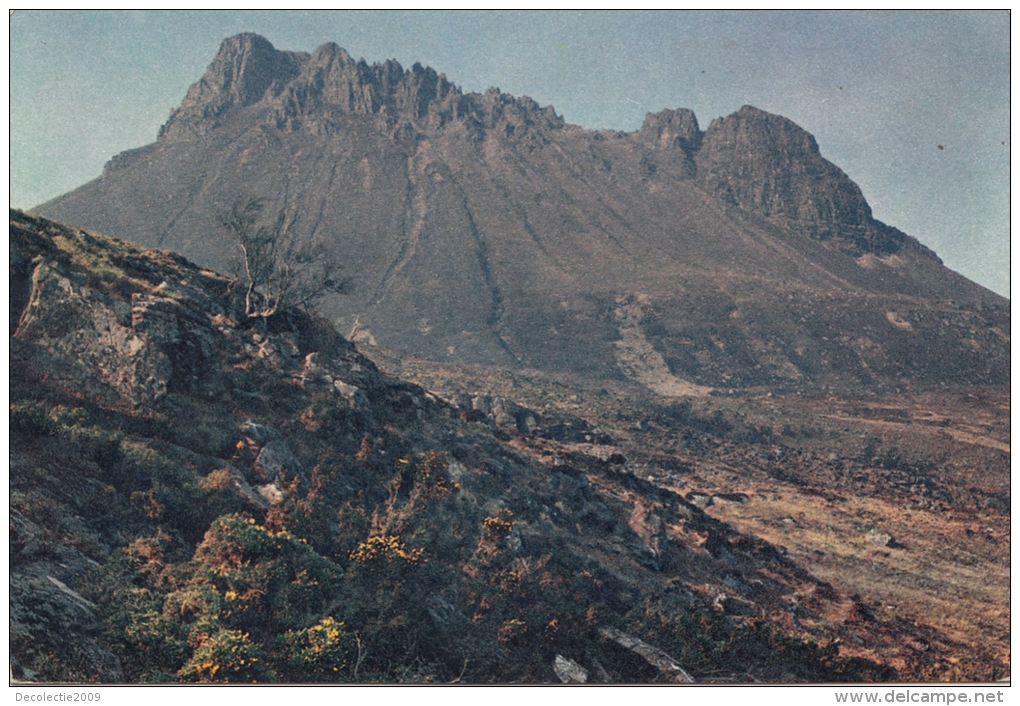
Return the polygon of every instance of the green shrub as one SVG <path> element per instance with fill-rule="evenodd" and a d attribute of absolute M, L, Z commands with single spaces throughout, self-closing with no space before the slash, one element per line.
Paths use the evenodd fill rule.
<path fill-rule="evenodd" d="M 117 485 L 119 480 L 117 472 L 117 467 L 121 459 L 121 444 L 124 436 L 118 432 L 92 427 L 84 427 L 74 426 L 67 430 L 68 441 L 77 450 L 84 460 L 95 464 L 103 475 L 102 479 Z"/>
<path fill-rule="evenodd" d="M 329 612 L 337 604 L 342 574 L 339 568 L 314 552 L 310 546 L 285 531 L 274 532 L 246 517 L 230 514 L 214 521 L 190 561 L 174 566 L 163 557 L 168 535 L 133 543 L 111 563 L 110 596 L 101 601 L 108 632 L 122 648 L 130 678 L 156 682 L 172 678 L 201 682 L 224 681 L 233 682 L 335 679 L 346 664 L 351 640 Z"/>
<path fill-rule="evenodd" d="M 262 649 L 250 639 L 249 635 L 236 630 L 223 629 L 211 635 L 202 635 L 192 656 L 180 671 L 180 676 L 187 681 L 205 682 L 248 683 L 276 680 L 276 673 L 267 663 Z"/>
<path fill-rule="evenodd" d="M 286 531 L 273 532 L 257 524 L 253 519 L 231 514 L 216 520 L 195 552 L 193 581 L 211 588 L 222 599 L 219 618 L 229 626 L 250 631 L 260 640 L 312 622 L 321 616 L 336 590 L 336 583 L 341 574 L 339 568 L 319 555 L 306 543 Z"/>
<path fill-rule="evenodd" d="M 451 485 L 447 479 L 448 458 L 445 452 L 431 450 L 421 454 L 414 465 L 413 476 L 414 490 L 426 497 L 431 499 L 443 497 L 451 493 Z"/>
<path fill-rule="evenodd" d="M 49 417 L 47 407 L 44 403 L 25 400 L 10 403 L 10 429 L 12 433 L 19 433 L 34 437 L 42 437 L 55 433 L 59 426 Z"/>
<path fill-rule="evenodd" d="M 354 639 L 345 632 L 343 622 L 338 622 L 331 616 L 326 616 L 309 628 L 288 631 L 282 638 L 283 649 L 287 656 L 285 670 L 280 677 L 289 682 L 328 682 L 349 680 L 349 667 L 352 654 L 356 654 L 353 643 Z"/>

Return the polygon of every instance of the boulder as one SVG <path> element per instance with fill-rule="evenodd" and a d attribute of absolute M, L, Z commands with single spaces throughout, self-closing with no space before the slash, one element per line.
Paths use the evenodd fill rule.
<path fill-rule="evenodd" d="M 340 380 L 336 380 L 333 384 L 336 390 L 352 409 L 363 410 L 369 410 L 371 406 L 367 396 L 359 387 L 348 384 Z"/>
<path fill-rule="evenodd" d="M 303 469 L 299 461 L 294 455 L 285 441 L 278 439 L 269 442 L 261 449 L 254 463 L 254 468 L 258 478 L 273 481 L 295 474 L 302 475 Z"/>
<path fill-rule="evenodd" d="M 704 508 L 714 504 L 713 496 L 706 493 L 695 491 L 691 491 L 686 496 L 687 501 L 699 508 Z"/>
<path fill-rule="evenodd" d="M 586 683 L 588 679 L 588 671 L 574 661 L 557 654 L 554 659 L 553 670 L 562 683 Z"/>
<path fill-rule="evenodd" d="M 664 677 L 669 681 L 679 683 L 695 683 L 694 678 L 673 658 L 663 651 L 653 646 L 612 627 L 604 627 L 599 629 L 599 634 L 639 656 L 653 666 L 659 669 Z"/>
<path fill-rule="evenodd" d="M 270 505 L 278 505 L 283 499 L 283 494 L 279 487 L 276 483 L 270 483 L 259 487 L 258 490 L 260 495 L 267 500 Z"/>
<path fill-rule="evenodd" d="M 491 412 L 494 423 L 498 426 L 505 427 L 516 428 L 524 432 L 520 427 L 518 416 L 524 409 L 512 401 L 502 397 L 493 397 L 491 404 Z"/>
<path fill-rule="evenodd" d="M 634 509 L 627 524 L 633 532 L 639 537 L 645 548 L 656 560 L 661 556 L 662 545 L 666 540 L 662 519 L 654 512 L 652 505 L 639 500 L 634 504 Z"/>
<path fill-rule="evenodd" d="M 870 543 L 882 547 L 894 547 L 896 543 L 892 535 L 884 531 L 877 529 L 870 529 L 865 535 L 865 539 Z"/>
<path fill-rule="evenodd" d="M 261 447 L 271 441 L 281 439 L 280 435 L 273 429 L 267 425 L 249 419 L 242 423 L 240 427 L 240 431 L 253 442 Z"/>
<path fill-rule="evenodd" d="M 249 419 L 240 426 L 240 431 L 255 445 L 261 447 L 253 463 L 253 482 L 264 484 L 287 480 L 296 475 L 304 478 L 305 474 L 302 465 L 281 435 L 274 429 L 264 424 Z M 263 496 L 272 501 L 270 497 L 260 490 Z"/>
<path fill-rule="evenodd" d="M 36 263 L 28 283 L 28 299 L 17 321 L 15 336 L 42 349 L 36 359 L 47 378 L 58 380 L 100 402 L 124 401 L 134 406 L 147 406 L 162 399 L 169 392 L 183 392 L 211 399 L 229 388 L 218 349 L 223 334 L 213 327 L 207 316 L 193 312 L 175 299 L 137 291 L 128 295 L 105 288 L 101 283 L 47 260 Z"/>

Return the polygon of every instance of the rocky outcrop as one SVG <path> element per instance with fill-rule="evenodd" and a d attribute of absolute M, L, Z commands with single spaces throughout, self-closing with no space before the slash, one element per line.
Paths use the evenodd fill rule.
<path fill-rule="evenodd" d="M 201 80 L 192 85 L 184 101 L 160 130 L 160 139 L 172 139 L 206 133 L 219 126 L 226 114 L 260 103 L 275 128 L 291 131 L 305 130 L 317 134 L 335 134 L 344 115 L 377 117 L 379 126 L 397 135 L 414 136 L 420 131 L 435 131 L 455 121 L 477 140 L 493 129 L 502 137 L 518 138 L 530 132 L 532 139 L 543 130 L 561 128 L 564 123 L 551 108 L 541 108 L 534 101 L 491 90 L 483 94 L 465 94 L 442 75 L 417 63 L 407 70 L 394 60 L 372 65 L 354 59 L 334 42 L 322 45 L 311 54 L 276 50 L 265 38 L 249 33 L 227 38 Z"/>
<path fill-rule="evenodd" d="M 346 383 L 344 379 L 350 379 L 351 375 L 361 373 L 363 368 L 359 363 L 332 356 L 327 357 L 318 352 L 312 352 L 305 357 L 300 376 L 301 384 L 308 389 L 326 389 L 337 395 L 343 403 L 353 409 L 365 412 L 370 412 L 370 403 L 364 391 L 356 385 Z"/>
<path fill-rule="evenodd" d="M 557 677 L 563 683 L 586 683 L 588 680 L 588 671 L 576 662 L 559 654 L 554 657 L 553 669 Z"/>
<path fill-rule="evenodd" d="M 47 680 L 53 661 L 61 660 L 78 665 L 81 674 L 88 674 L 103 682 L 123 681 L 123 671 L 120 659 L 103 645 L 99 635 L 101 627 L 96 615 L 96 606 L 73 588 L 87 581 L 100 565 L 72 547 L 47 541 L 47 531 L 14 511 L 9 522 L 11 547 L 9 623 L 11 650 L 10 672 L 12 679 L 28 681 Z"/>
<path fill-rule="evenodd" d="M 659 649 L 641 640 L 612 627 L 600 628 L 599 632 L 602 636 L 641 657 L 660 671 L 665 680 L 678 683 L 695 683 L 694 678 L 671 656 Z"/>
<path fill-rule="evenodd" d="M 694 112 L 688 109 L 681 108 L 674 110 L 665 110 L 655 114 L 648 113 L 641 128 L 640 134 L 660 149 L 679 148 L 692 160 L 699 148 L 704 134 L 700 129 Z"/>
<path fill-rule="evenodd" d="M 35 343 L 50 360 L 49 372 L 70 388 L 109 402 L 118 398 L 134 406 L 154 403 L 173 390 L 212 397 L 226 391 L 227 385 L 216 350 L 216 339 L 220 336 L 208 322 L 171 299 L 139 293 L 132 294 L 129 302 L 106 293 L 89 282 L 64 274 L 47 262 L 39 262 L 33 269 L 30 298 L 14 334 L 18 340 Z"/>
<path fill-rule="evenodd" d="M 259 492 L 272 504 L 278 503 L 282 497 L 281 489 L 294 479 L 307 481 L 307 476 L 301 463 L 281 434 L 269 426 L 248 419 L 241 425 L 240 430 L 246 437 L 255 455 L 250 472 L 250 481 L 259 488 Z"/>
<path fill-rule="evenodd" d="M 31 297 L 14 335 L 17 339 L 35 344 L 48 361 L 44 366 L 48 375 L 55 377 L 69 388 L 108 402 L 120 399 L 132 405 L 140 405 L 158 400 L 167 394 L 174 371 L 173 363 L 160 346 L 132 326 L 130 305 L 123 301 L 119 301 L 83 282 L 70 278 L 43 261 L 33 270 Z"/>
<path fill-rule="evenodd" d="M 131 321 L 134 331 L 145 336 L 147 341 L 163 353 L 170 362 L 171 370 L 167 383 L 167 390 L 186 392 L 208 398 L 214 397 L 226 391 L 228 387 L 217 349 L 217 340 L 222 335 L 212 327 L 207 319 L 187 309 L 171 298 L 135 293 L 131 299 Z"/>
<path fill-rule="evenodd" d="M 706 131 L 696 159 L 698 183 L 731 204 L 819 239 L 837 238 L 856 254 L 868 252 L 886 254 L 897 252 L 904 244 L 905 234 L 873 220 L 871 209 L 858 186 L 837 167 L 822 157 L 814 137 L 788 119 L 745 105 L 736 114 L 714 120 Z"/>
<path fill-rule="evenodd" d="M 662 545 L 666 540 L 666 536 L 661 518 L 654 512 L 654 508 L 647 503 L 638 500 L 635 504 L 627 525 L 641 541 L 643 547 L 653 558 L 653 562 L 658 559 L 662 552 Z"/>
<path fill-rule="evenodd" d="M 480 418 L 488 419 L 497 427 L 511 429 L 525 433 L 533 433 L 540 425 L 540 416 L 537 412 L 517 404 L 511 400 L 500 396 L 480 395 L 472 396 L 463 394 L 458 401 L 460 408 L 477 412 Z"/>
<path fill-rule="evenodd" d="M 564 442 L 610 445 L 614 443 L 609 435 L 597 429 L 592 428 L 584 419 L 559 410 L 549 410 L 543 414 L 501 396 L 460 394 L 456 400 L 460 416 L 467 421 L 479 421 L 486 420 L 497 428 Z"/>
<path fill-rule="evenodd" d="M 232 109 L 245 107 L 260 101 L 272 87 L 275 93 L 280 91 L 284 82 L 296 75 L 300 63 L 307 58 L 307 54 L 277 51 L 270 42 L 257 34 L 245 33 L 224 40 L 217 55 L 200 80 L 191 86 L 181 106 L 174 111 L 166 124 L 160 129 L 160 137 L 172 138 L 194 132 L 206 132 L 218 126 L 220 117 Z"/>
<path fill-rule="evenodd" d="M 379 115 L 385 120 L 395 121 L 402 117 L 415 121 L 424 120 L 430 111 L 448 116 L 456 112 L 462 97 L 459 90 L 431 69 L 425 69 L 417 64 L 407 73 L 395 60 L 372 66 L 363 61 L 356 61 L 344 50 L 335 44 L 329 43 L 320 47 L 304 62 L 300 73 L 273 102 L 279 124 L 293 130 L 308 126 L 318 129 L 329 129 L 331 117 L 338 114 Z"/>
<path fill-rule="evenodd" d="M 249 358 L 274 367 L 314 389 L 325 389 L 352 408 L 368 415 L 370 405 L 360 381 L 375 374 L 375 367 L 338 334 L 325 334 L 303 314 L 294 311 L 273 323 L 281 330 L 240 327 L 234 321 L 244 321 L 244 314 L 236 308 L 228 279 L 200 269 L 179 257 L 153 251 L 143 254 L 107 238 L 12 212 L 10 234 L 12 296 L 11 326 L 16 356 L 30 357 L 37 375 L 57 382 L 76 394 L 107 403 L 150 410 L 173 392 L 210 399 L 233 392 L 227 362 Z M 146 255 L 166 264 L 167 269 L 156 272 Z"/>

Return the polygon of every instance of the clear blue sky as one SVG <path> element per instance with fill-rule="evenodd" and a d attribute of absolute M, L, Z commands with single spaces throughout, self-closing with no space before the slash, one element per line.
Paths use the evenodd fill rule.
<path fill-rule="evenodd" d="M 815 135 L 823 153 L 859 184 L 878 218 L 922 240 L 952 268 L 1009 297 L 1009 16 L 1006 11 L 951 13 L 923 12 L 521 12 L 267 11 L 67 12 L 18 10 L 11 19 L 11 205 L 29 208 L 98 176 L 105 161 L 118 152 L 152 142 L 160 125 L 213 58 L 222 38 L 245 30 L 260 33 L 280 49 L 309 51 L 330 40 L 372 63 L 394 57 L 407 67 L 416 62 L 431 66 L 468 92 L 494 87 L 552 106 L 570 122 L 593 128 L 638 129 L 646 112 L 679 107 L 693 108 L 702 127 L 748 104 L 789 117 Z"/>

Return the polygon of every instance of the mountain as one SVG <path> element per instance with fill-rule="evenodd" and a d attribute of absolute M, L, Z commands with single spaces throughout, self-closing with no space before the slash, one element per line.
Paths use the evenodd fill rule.
<path fill-rule="evenodd" d="M 324 302 L 322 310 L 354 338 L 436 360 L 578 374 L 601 379 L 636 381 L 664 396 L 766 386 L 772 389 L 887 389 L 960 383 L 1000 384 L 1009 381 L 1009 302 L 945 268 L 934 254 L 915 239 L 874 219 L 862 192 L 841 170 L 823 157 L 813 137 L 788 119 L 747 106 L 702 130 L 693 112 L 682 108 L 649 115 L 638 132 L 592 131 L 568 124 L 550 107 L 499 92 L 466 93 L 430 68 L 358 62 L 333 43 L 308 53 L 278 51 L 261 36 L 244 34 L 229 38 L 150 145 L 114 156 L 98 179 L 33 210 L 37 213 L 154 247 L 173 249 L 208 267 L 229 270 L 234 252 L 216 217 L 241 195 L 264 198 L 295 240 L 322 244 L 340 254 L 354 280 L 354 293 Z"/>
<path fill-rule="evenodd" d="M 497 91 L 467 94 L 429 68 L 358 62 L 332 43 L 310 54 L 278 51 L 256 34 L 232 36 L 150 145 L 114 157 L 100 178 L 29 213 L 12 212 L 10 230 L 12 679 L 41 681 L 795 681 L 990 681 L 1010 670 L 1010 303 L 950 271 L 919 241 L 876 220 L 858 187 L 791 121 L 748 106 L 703 128 L 689 109 L 651 114 L 636 132 L 592 131 L 567 124 L 550 108 Z M 236 266 L 237 252 L 219 217 L 242 197 L 264 199 L 252 235 L 278 232 L 292 265 L 314 249 L 345 261 L 353 293 L 251 318 Z"/>

